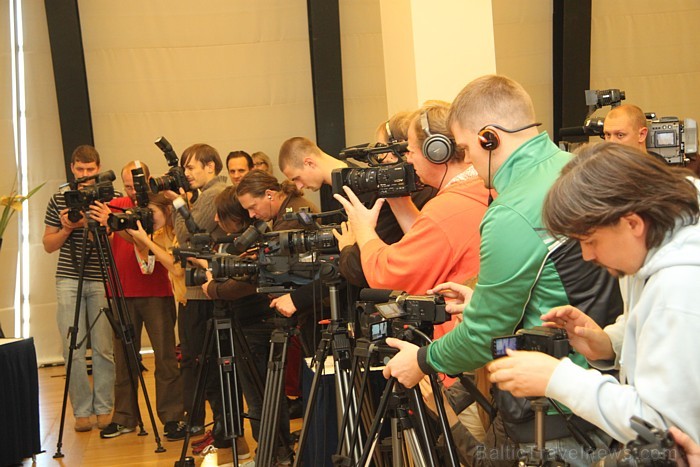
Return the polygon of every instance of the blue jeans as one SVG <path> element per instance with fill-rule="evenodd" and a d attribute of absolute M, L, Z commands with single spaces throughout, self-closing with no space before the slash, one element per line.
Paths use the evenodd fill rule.
<path fill-rule="evenodd" d="M 83 283 L 77 339 L 77 344 L 83 340 L 90 325 L 95 322 L 90 334 L 92 357 L 93 388 L 91 388 L 87 373 L 86 362 L 86 342 L 73 351 L 69 391 L 70 399 L 75 417 L 88 417 L 93 414 L 98 415 L 110 414 L 113 410 L 115 373 L 112 337 L 112 329 L 106 316 L 99 316 L 100 308 L 107 306 L 103 282 L 86 280 Z M 68 360 L 70 341 L 69 329 L 74 323 L 78 284 L 78 279 L 56 277 L 57 301 L 57 323 L 63 346 L 64 361 Z"/>

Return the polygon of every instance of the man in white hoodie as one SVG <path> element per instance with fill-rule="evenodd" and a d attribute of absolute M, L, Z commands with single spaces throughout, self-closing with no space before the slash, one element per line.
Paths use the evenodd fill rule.
<path fill-rule="evenodd" d="M 643 287 L 622 319 L 602 330 L 587 316 L 572 306 L 557 307 L 541 317 L 546 326 L 566 329 L 573 347 L 599 369 L 619 368 L 621 380 L 576 366 L 566 358 L 559 360 L 538 352 L 514 351 L 488 365 L 491 381 L 518 396 L 547 396 L 559 401 L 618 440 L 627 443 L 638 435 L 630 426 L 630 417 L 637 416 L 660 428 L 678 426 L 696 442 L 700 439 L 700 368 L 696 360 L 700 349 L 700 233 L 697 180 L 688 171 L 672 168 L 633 148 L 613 143 L 602 143 L 584 148 L 566 167 L 546 197 L 543 214 L 548 231 L 580 242 L 584 259 L 601 265 L 617 276 L 632 275 Z"/>

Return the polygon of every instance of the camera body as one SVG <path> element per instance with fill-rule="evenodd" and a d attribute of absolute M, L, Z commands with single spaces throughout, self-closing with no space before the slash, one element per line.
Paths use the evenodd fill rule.
<path fill-rule="evenodd" d="M 140 222 L 142 227 L 148 234 L 152 234 L 154 230 L 154 224 L 153 213 L 151 209 L 136 206 L 136 207 L 129 208 L 123 213 L 113 213 L 109 215 L 107 222 L 108 227 L 113 231 L 119 231 L 127 229 L 137 230 L 138 228 L 137 222 Z"/>
<path fill-rule="evenodd" d="M 363 168 L 348 168 L 334 169 L 331 174 L 333 194 L 344 194 L 343 186 L 349 186 L 356 195 L 364 193 L 375 193 L 382 198 L 407 196 L 411 193 L 419 190 L 422 186 L 418 180 L 413 165 L 405 162 L 382 166 L 374 166 Z"/>
<path fill-rule="evenodd" d="M 493 358 L 495 359 L 507 356 L 506 349 L 534 351 L 545 353 L 558 359 L 565 357 L 572 352 L 567 333 L 564 329 L 537 326 L 530 329 L 520 329 L 513 335 L 498 337 L 492 339 L 491 348 Z"/>
<path fill-rule="evenodd" d="M 686 161 L 685 155 L 690 154 L 697 153 L 697 122 L 693 119 L 688 118 L 683 121 L 673 116 L 666 116 L 668 117 L 654 118 L 649 122 L 646 146 L 648 150 L 662 156 L 668 164 L 675 164 L 684 165 Z"/>
<path fill-rule="evenodd" d="M 106 203 L 113 199 L 115 195 L 114 187 L 112 182 L 115 178 L 114 172 L 110 170 L 98 174 L 77 179 L 70 184 L 70 190 L 63 191 L 63 194 L 66 206 L 69 210 L 67 215 L 69 220 L 74 223 L 79 221 L 82 217 L 82 212 L 87 211 L 91 205 L 98 201 Z M 79 188 L 80 184 L 87 182 L 93 180 L 96 182 Z"/>
<path fill-rule="evenodd" d="M 190 185 L 185 175 L 183 167 L 179 166 L 179 162 L 178 158 L 169 142 L 162 136 L 154 142 L 163 152 L 167 162 L 170 168 L 166 174 L 160 177 L 151 177 L 149 184 L 152 192 L 155 193 L 166 190 L 170 190 L 179 193 L 179 188 L 181 188 L 186 192 L 192 191 Z"/>
<path fill-rule="evenodd" d="M 658 467 L 687 466 L 688 462 L 684 452 L 675 442 L 669 432 L 655 427 L 648 422 L 636 416 L 631 416 L 630 425 L 638 434 L 637 438 L 627 443 L 624 449 L 603 459 L 596 465 L 603 466 L 640 467 L 644 466 L 651 467 Z"/>

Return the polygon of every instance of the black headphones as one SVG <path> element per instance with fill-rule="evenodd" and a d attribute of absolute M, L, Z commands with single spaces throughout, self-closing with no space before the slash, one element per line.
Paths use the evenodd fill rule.
<path fill-rule="evenodd" d="M 420 119 L 421 127 L 426 137 L 422 145 L 422 151 L 424 156 L 431 162 L 435 164 L 445 164 L 450 160 L 454 152 L 454 142 L 449 138 L 441 134 L 434 134 L 430 132 L 428 117 L 427 112 L 421 112 Z"/>
<path fill-rule="evenodd" d="M 489 151 L 494 151 L 500 146 L 500 139 L 497 133 L 488 127 L 499 129 L 507 133 L 516 133 L 533 127 L 540 126 L 541 122 L 537 122 L 515 129 L 508 129 L 496 124 L 490 124 L 483 127 L 478 133 L 479 142 L 482 148 Z"/>

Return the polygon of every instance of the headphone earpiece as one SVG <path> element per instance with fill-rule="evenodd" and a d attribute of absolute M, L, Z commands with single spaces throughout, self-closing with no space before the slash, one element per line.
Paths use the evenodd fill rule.
<path fill-rule="evenodd" d="M 427 112 L 421 112 L 420 117 L 421 126 L 426 138 L 422 145 L 422 151 L 424 156 L 431 162 L 435 164 L 445 164 L 450 160 L 454 152 L 454 145 L 451 139 L 441 134 L 434 134 L 430 132 L 428 117 Z"/>
<path fill-rule="evenodd" d="M 390 120 L 385 121 L 385 129 L 388 137 L 388 141 L 386 141 L 390 144 L 396 143 L 398 141 L 397 140 L 393 135 L 391 131 L 390 124 Z"/>
<path fill-rule="evenodd" d="M 497 133 L 486 126 L 479 131 L 478 136 L 479 142 L 482 148 L 489 151 L 494 151 L 499 147 L 500 143 L 500 139 Z"/>

